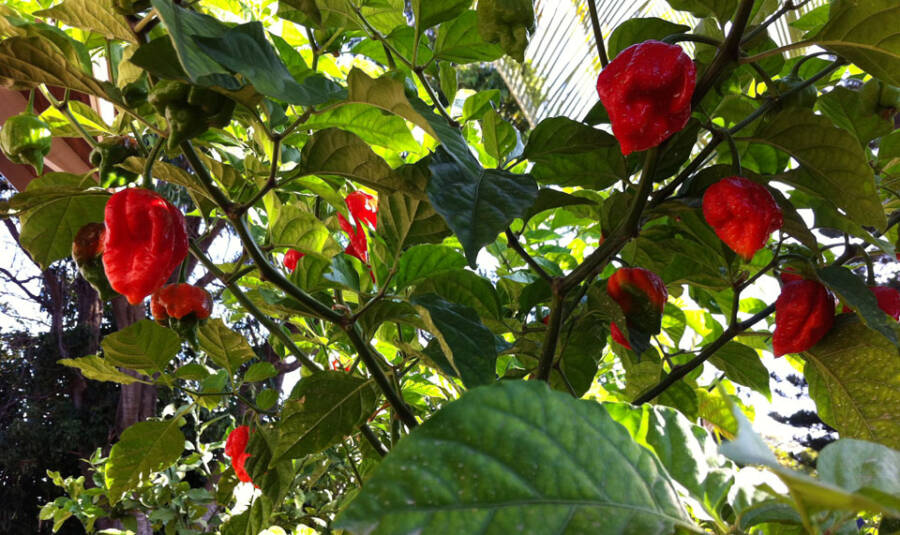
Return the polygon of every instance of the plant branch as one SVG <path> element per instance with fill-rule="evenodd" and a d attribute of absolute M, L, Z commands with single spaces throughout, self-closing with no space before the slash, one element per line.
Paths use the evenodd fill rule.
<path fill-rule="evenodd" d="M 98 147 L 98 142 L 93 138 L 73 115 L 69 108 L 68 91 L 66 93 L 66 98 L 61 102 L 54 97 L 44 84 L 40 84 L 39 88 L 44 97 L 50 102 L 52 106 L 61 112 L 65 116 L 67 120 L 79 133 L 82 138 L 93 148 Z"/>
<path fill-rule="evenodd" d="M 706 346 L 696 357 L 684 364 L 676 367 L 659 383 L 636 398 L 631 404 L 638 405 L 650 402 L 676 382 L 701 365 L 717 351 L 736 336 L 756 323 L 767 317 L 775 310 L 774 302 L 755 315 L 740 323 L 732 324 L 714 341 Z"/>
<path fill-rule="evenodd" d="M 190 141 L 184 141 L 179 145 L 188 161 L 207 192 L 219 207 L 221 209 L 230 216 L 233 210 L 234 205 L 215 184 L 211 176 L 194 149 Z"/>
<path fill-rule="evenodd" d="M 268 178 L 265 184 L 253 198 L 239 207 L 237 211 L 240 215 L 244 213 L 258 202 L 270 191 L 277 185 L 276 177 L 279 165 L 282 136 L 272 136 L 273 145 L 272 159 Z"/>
<path fill-rule="evenodd" d="M 266 315 L 247 297 L 234 280 L 232 280 L 213 263 L 203 252 L 196 243 L 192 241 L 189 246 L 192 253 L 204 266 L 209 271 L 214 274 L 247 310 L 258 321 L 274 336 L 280 340 L 295 358 L 310 370 L 321 371 L 321 367 L 307 356 L 293 341 L 287 334 Z"/>
<path fill-rule="evenodd" d="M 593 31 L 600 61 L 601 67 L 605 67 L 608 65 L 609 61 L 605 47 L 604 41 L 595 3 L 596 0 L 587 0 Z"/>
<path fill-rule="evenodd" d="M 714 84 L 727 65 L 732 62 L 740 59 L 740 43 L 755 0 L 741 0 L 729 34 L 726 38 L 710 65 L 704 72 L 702 77 L 696 85 L 692 100 L 692 106 L 696 107 Z"/>
<path fill-rule="evenodd" d="M 515 235 L 508 226 L 505 232 L 510 247 L 539 275 L 539 276 L 551 284 L 553 283 L 553 279 L 521 245 Z"/>
<path fill-rule="evenodd" d="M 561 287 L 562 279 L 556 279 L 553 283 L 553 297 L 551 303 L 551 310 L 547 333 L 545 337 L 541 356 L 538 364 L 537 379 L 548 382 L 550 377 L 562 320 L 563 312 L 563 302 L 565 297 L 565 293 Z"/>
<path fill-rule="evenodd" d="M 145 161 L 143 172 L 142 187 L 149 189 L 152 189 L 153 185 L 152 180 L 152 169 L 165 141 L 165 138 L 159 137 L 154 145 L 151 149 Z"/>
<path fill-rule="evenodd" d="M 379 456 L 384 457 L 388 454 L 388 450 L 379 440 L 372 429 L 366 424 L 362 424 L 359 428 L 363 437 L 367 440 Z"/>
<path fill-rule="evenodd" d="M 781 7 L 758 26 L 745 34 L 741 41 L 741 45 L 750 41 L 755 37 L 787 12 L 793 10 L 798 9 L 809 2 L 811 0 L 803 0 L 798 4 L 794 4 L 793 0 L 787 0 Z"/>
<path fill-rule="evenodd" d="M 423 68 L 418 67 L 413 69 L 417 77 L 429 96 L 438 112 L 445 118 L 452 127 L 459 128 L 459 123 L 452 118 L 440 102 L 435 92 L 431 87 L 424 75 Z"/>
<path fill-rule="evenodd" d="M 746 56 L 739 59 L 739 63 L 744 64 L 756 62 L 772 56 L 782 54 L 783 52 L 799 48 L 805 48 L 815 43 L 813 40 L 802 40 L 780 47 L 773 49 L 751 56 Z"/>

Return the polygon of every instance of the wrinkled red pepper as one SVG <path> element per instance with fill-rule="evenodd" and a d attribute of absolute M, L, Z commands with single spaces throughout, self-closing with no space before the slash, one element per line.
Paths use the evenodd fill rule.
<path fill-rule="evenodd" d="M 639 329 L 650 334 L 660 333 L 662 314 L 668 295 L 665 285 L 658 275 L 651 271 L 643 268 L 620 268 L 607 280 L 607 293 L 621 308 L 626 318 L 628 329 Z M 630 350 L 631 346 L 616 325 L 611 323 L 611 333 L 615 341 Z"/>
<path fill-rule="evenodd" d="M 305 254 L 293 249 L 289 249 L 285 254 L 283 260 L 283 264 L 287 270 L 293 273 L 295 270 L 298 262 Z"/>
<path fill-rule="evenodd" d="M 244 482 L 253 482 L 245 468 L 245 462 L 251 455 L 245 451 L 249 440 L 249 426 L 243 425 L 233 429 L 226 439 L 225 454 L 231 458 L 232 466 L 239 481 Z"/>
<path fill-rule="evenodd" d="M 692 61 L 679 46 L 651 40 L 630 46 L 622 51 L 600 73 L 597 80 L 597 92 L 610 118 L 613 133 L 619 142 L 624 155 L 658 146 L 670 136 L 684 128 L 691 114 L 691 104 L 696 78 L 696 69 Z"/>
<path fill-rule="evenodd" d="M 167 325 L 169 318 L 181 320 L 192 314 L 196 320 L 203 320 L 210 316 L 212 308 L 212 301 L 210 295 L 204 289 L 185 283 L 165 285 L 151 295 L 151 311 L 158 324 Z"/>
<path fill-rule="evenodd" d="M 615 322 L 612 322 L 610 326 L 610 333 L 613 340 L 627 349 L 631 350 L 632 348 L 630 344 L 621 331 L 617 326 Z"/>
<path fill-rule="evenodd" d="M 102 260 L 105 272 L 113 289 L 125 296 L 132 305 L 137 304 L 162 286 L 187 255 L 188 243 L 184 217 L 178 209 L 157 193 L 142 188 L 130 188 L 118 192 L 109 199 L 105 209 L 105 219 L 106 235 Z"/>
<path fill-rule="evenodd" d="M 775 304 L 776 317 L 774 334 L 772 338 L 773 352 L 776 358 L 788 353 L 799 353 L 811 348 L 828 333 L 834 323 L 835 305 L 833 296 L 821 283 L 810 280 L 796 280 L 784 285 Z"/>
<path fill-rule="evenodd" d="M 880 309 L 892 317 L 896 320 L 900 320 L 900 292 L 895 288 L 887 286 L 874 286 L 869 288 L 876 297 Z M 849 308 L 845 304 L 841 312 L 845 313 L 853 311 Z"/>
<path fill-rule="evenodd" d="M 354 223 L 347 220 L 342 214 L 338 213 L 338 220 L 342 230 L 349 236 L 349 243 L 344 252 L 357 258 L 366 264 L 368 263 L 367 240 L 363 226 L 363 222 L 373 228 L 377 227 L 377 211 L 376 202 L 374 197 L 362 191 L 356 191 L 349 194 L 345 200 Z"/>
<path fill-rule="evenodd" d="M 88 223 L 79 229 L 74 238 L 72 248 L 72 256 L 82 276 L 98 293 L 103 301 L 116 295 L 115 291 L 111 288 L 103 268 L 102 258 L 106 232 L 104 223 Z"/>
<path fill-rule="evenodd" d="M 742 177 L 732 176 L 721 180 L 708 188 L 703 197 L 703 210 L 704 218 L 723 242 L 748 262 L 759 249 L 764 246 L 771 233 L 781 228 L 783 222 L 782 211 L 769 191 L 761 185 Z"/>

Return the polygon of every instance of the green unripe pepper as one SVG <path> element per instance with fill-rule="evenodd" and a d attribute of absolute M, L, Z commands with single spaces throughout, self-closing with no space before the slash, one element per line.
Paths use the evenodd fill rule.
<path fill-rule="evenodd" d="M 810 85 L 796 92 L 789 95 L 781 101 L 781 108 L 806 108 L 811 109 L 815 104 L 817 97 L 817 90 L 814 85 Z M 792 74 L 790 74 L 774 81 L 777 94 L 783 94 L 791 90 L 804 82 L 804 80 Z"/>
<path fill-rule="evenodd" d="M 26 112 L 7 119 L 0 130 L 0 149 L 13 162 L 19 164 L 32 164 L 38 175 L 42 173 L 44 157 L 50 152 L 52 141 L 50 126 L 33 113 Z"/>
<path fill-rule="evenodd" d="M 481 37 L 486 41 L 492 43 L 498 43 L 508 55 L 520 62 L 524 62 L 524 53 L 528 43 L 529 34 L 534 30 L 535 20 L 532 0 L 479 0 L 477 7 L 478 30 Z"/>
<path fill-rule="evenodd" d="M 116 137 L 105 140 L 92 150 L 90 157 L 90 164 L 98 168 L 101 182 L 104 188 L 116 185 L 124 185 L 133 181 L 138 175 L 129 171 L 115 167 L 131 156 L 137 156 L 138 152 L 131 139 L 124 137 Z"/>
<path fill-rule="evenodd" d="M 175 150 L 181 142 L 201 134 L 211 127 L 223 127 L 229 124 L 235 105 L 234 101 L 221 94 L 204 87 L 193 86 L 172 80 L 162 80 L 149 92 L 148 101 L 157 111 L 165 116 L 169 126 L 168 150 Z"/>

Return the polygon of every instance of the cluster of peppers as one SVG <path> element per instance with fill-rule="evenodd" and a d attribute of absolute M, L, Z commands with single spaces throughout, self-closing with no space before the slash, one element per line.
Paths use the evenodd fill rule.
<path fill-rule="evenodd" d="M 628 47 L 603 69 L 597 79 L 597 92 L 609 116 L 612 129 L 624 155 L 656 147 L 683 128 L 689 119 L 696 78 L 695 65 L 679 46 L 651 40 Z M 764 186 L 741 176 L 730 176 L 708 187 L 703 196 L 702 209 L 705 220 L 724 244 L 746 261 L 750 261 L 758 250 L 764 247 L 771 234 L 783 226 L 782 212 L 771 192 Z M 817 343 L 834 326 L 835 298 L 820 282 L 789 274 L 783 274 L 784 286 L 775 304 L 776 324 L 772 342 L 775 356 L 805 351 Z M 621 307 L 628 323 L 629 340 L 615 323 L 610 324 L 613 341 L 631 350 L 634 334 L 659 333 L 660 318 L 666 297 L 665 286 L 656 274 L 641 268 L 619 269 L 607 282 L 608 293 Z M 882 310 L 896 319 L 900 318 L 900 294 L 894 288 L 874 287 L 873 291 Z M 812 86 L 793 93 L 783 106 L 811 107 L 815 100 L 816 90 Z M 791 75 L 777 81 L 774 89 L 778 94 L 791 90 L 803 81 Z M 884 99 L 886 106 L 895 105 L 899 99 L 891 94 Z"/>
<path fill-rule="evenodd" d="M 169 126 L 168 149 L 173 151 L 183 142 L 201 134 L 211 127 L 223 128 L 229 124 L 235 107 L 235 102 L 227 97 L 208 88 L 186 84 L 175 80 L 162 80 L 156 84 L 147 96 L 147 100 L 158 112 L 164 116 Z"/>

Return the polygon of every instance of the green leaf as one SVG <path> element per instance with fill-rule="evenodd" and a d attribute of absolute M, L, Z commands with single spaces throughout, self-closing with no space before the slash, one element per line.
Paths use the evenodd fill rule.
<path fill-rule="evenodd" d="M 399 534 L 412 532 L 509 533 L 525 530 L 534 534 L 579 533 L 611 534 L 615 533 L 670 534 L 675 526 L 695 531 L 680 504 L 673 483 L 655 455 L 635 443 L 596 401 L 581 401 L 551 390 L 540 381 L 508 381 L 469 391 L 459 400 L 449 403 L 397 445 L 367 480 L 365 487 L 336 520 L 335 527 L 357 533 Z"/>
<path fill-rule="evenodd" d="M 36 37 L 11 37 L 0 41 L 0 85 L 9 85 L 19 84 L 31 87 L 41 84 L 63 87 L 91 95 L 106 97 L 106 93 L 100 82 L 84 72 L 79 65 L 70 61 L 64 53 L 46 38 Z"/>
<path fill-rule="evenodd" d="M 202 85 L 217 85 L 230 90 L 236 90 L 241 86 L 226 69 L 200 49 L 194 38 L 218 38 L 225 34 L 229 28 L 211 16 L 177 6 L 170 0 L 150 0 L 167 29 L 179 61 L 190 81 Z"/>
<path fill-rule="evenodd" d="M 896 510 L 900 509 L 900 452 L 875 443 L 845 438 L 829 444 L 820 452 L 816 465 L 818 476 L 822 481 L 833 484 L 845 490 L 865 494 Z"/>
<path fill-rule="evenodd" d="M 796 108 L 783 111 L 770 122 L 762 127 L 751 141 L 766 144 L 791 156 L 799 163 L 800 167 L 783 175 L 779 179 L 832 201 L 858 223 L 882 229 L 886 226 L 886 218 L 875 185 L 873 170 L 868 164 L 865 153 L 853 134 L 834 126 L 827 118 L 816 115 L 810 110 Z"/>
<path fill-rule="evenodd" d="M 831 3 L 828 23 L 814 37 L 816 44 L 847 58 L 872 75 L 892 85 L 900 85 L 900 39 L 895 31 L 900 25 L 900 10 L 894 0 L 836 0 Z"/>
<path fill-rule="evenodd" d="M 527 213 L 523 219 L 526 221 L 544 211 L 562 207 L 580 205 L 596 205 L 596 202 L 590 199 L 582 197 L 578 197 L 552 188 L 540 188 L 536 199 L 533 205 L 529 208 Z"/>
<path fill-rule="evenodd" d="M 106 361 L 114 365 L 134 370 L 144 371 L 150 373 L 163 371 L 181 348 L 181 340 L 175 332 L 150 320 L 144 319 L 125 328 L 105 336 L 101 343 Z"/>
<path fill-rule="evenodd" d="M 279 439 L 270 467 L 285 458 L 297 458 L 320 451 L 350 434 L 374 412 L 377 394 L 372 382 L 343 372 L 323 371 L 301 379 L 296 385 L 284 407 L 279 426 Z"/>
<path fill-rule="evenodd" d="M 667 36 L 690 31 L 690 27 L 673 23 L 659 18 L 651 17 L 649 18 L 633 18 L 625 21 L 618 26 L 608 38 L 607 48 L 609 57 L 614 58 L 623 50 L 629 46 L 649 40 L 660 40 Z"/>
<path fill-rule="evenodd" d="M 879 83 L 875 80 L 871 80 L 859 91 L 854 91 L 845 87 L 837 86 L 816 101 L 816 107 L 832 120 L 837 125 L 854 134 L 862 146 L 866 147 L 869 141 L 892 132 L 892 122 L 879 115 Z"/>
<path fill-rule="evenodd" d="M 897 322 L 880 309 L 876 298 L 863 281 L 848 269 L 837 265 L 833 265 L 817 270 L 818 276 L 827 287 L 836 293 L 839 298 L 850 307 L 855 310 L 864 324 L 881 334 L 900 349 L 900 339 L 898 341 Z"/>
<path fill-rule="evenodd" d="M 340 106 L 321 113 L 312 115 L 308 121 L 304 123 L 304 128 L 318 130 L 334 127 L 354 133 L 370 145 L 382 147 L 395 151 L 407 151 L 416 154 L 421 150 L 421 146 L 414 138 L 404 119 L 398 116 L 386 116 L 382 109 L 363 103 L 352 103 Z"/>
<path fill-rule="evenodd" d="M 436 338 L 456 376 L 460 377 L 465 385 L 470 388 L 491 383 L 496 379 L 496 369 L 497 348 L 493 333 L 482 323 L 476 311 L 470 307 L 448 301 L 435 294 L 427 294 L 411 298 L 412 304 L 418 308 L 429 330 Z"/>
<path fill-rule="evenodd" d="M 417 284 L 415 291 L 416 296 L 432 293 L 452 302 L 467 306 L 477 311 L 483 321 L 498 320 L 501 316 L 501 306 L 499 297 L 493 285 L 486 279 L 471 271 L 461 269 L 435 274 Z"/>
<path fill-rule="evenodd" d="M 607 140 L 592 151 L 569 154 L 552 153 L 546 156 L 532 168 L 531 172 L 538 181 L 544 184 L 553 184 L 565 187 L 582 187 L 590 189 L 601 190 L 607 188 L 627 175 L 624 158 L 615 139 L 610 136 Z"/>
<path fill-rule="evenodd" d="M 593 151 L 599 147 L 610 146 L 618 146 L 615 138 L 606 132 L 565 117 L 551 117 L 540 122 L 530 134 L 522 156 L 536 163 L 543 163 L 548 161 L 550 156 L 556 154 L 575 154 Z"/>
<path fill-rule="evenodd" d="M 451 233 L 442 218 L 434 210 L 428 202 L 399 193 L 379 197 L 376 233 L 384 239 L 394 258 L 398 257 L 404 249 L 410 245 L 421 243 L 438 243 Z"/>
<path fill-rule="evenodd" d="M 729 20 L 734 12 L 737 5 L 737 0 L 667 0 L 668 4 L 675 10 L 688 11 L 696 17 L 701 19 L 706 17 L 715 16 L 719 21 L 723 23 Z"/>
<path fill-rule="evenodd" d="M 448 20 L 453 19 L 466 11 L 471 4 L 473 0 L 412 0 L 412 8 L 415 20 L 415 26 L 417 31 L 421 32 L 426 29 Z"/>
<path fill-rule="evenodd" d="M 498 170 L 483 170 L 477 175 L 471 174 L 451 159 L 446 150 L 438 150 L 434 155 L 430 166 L 433 175 L 426 191 L 433 207 L 444 219 L 457 236 L 462 244 L 470 266 L 475 267 L 478 253 L 482 247 L 492 242 L 514 219 L 523 217 L 537 197 L 537 186 L 530 175 L 518 175 Z"/>
<path fill-rule="evenodd" d="M 803 473 L 781 466 L 763 441 L 761 437 L 754 432 L 750 423 L 741 411 L 733 406 L 732 411 L 740 424 L 736 439 L 720 446 L 720 452 L 740 464 L 756 464 L 761 465 L 775 473 L 790 489 L 793 500 L 801 502 L 804 509 L 812 507 L 840 510 L 882 512 L 892 516 L 900 516 L 900 512 L 895 508 L 900 502 L 897 498 L 878 494 L 852 492 L 824 480 L 817 480 Z"/>
<path fill-rule="evenodd" d="M 493 109 L 494 105 L 499 105 L 500 101 L 500 92 L 496 89 L 488 89 L 473 94 L 468 97 L 463 104 L 462 117 L 462 122 L 467 122 L 471 120 L 480 120 L 487 111 Z"/>
<path fill-rule="evenodd" d="M 107 38 L 137 43 L 137 38 L 125 18 L 116 12 L 113 0 L 67 0 L 51 8 L 34 12 L 32 16 L 53 19 L 71 26 L 95 32 Z"/>
<path fill-rule="evenodd" d="M 481 124 L 485 151 L 500 163 L 506 155 L 515 148 L 517 140 L 516 131 L 512 125 L 507 122 L 495 111 L 491 109 L 484 114 L 481 120 Z"/>
<path fill-rule="evenodd" d="M 597 373 L 608 334 L 607 325 L 591 315 L 584 315 L 572 324 L 563 326 L 561 336 L 557 350 L 559 366 L 569 384 L 577 397 L 583 396 L 590 388 Z M 557 369 L 552 371 L 551 378 L 551 384 L 555 389 L 568 392 L 568 386 L 557 384 L 564 379 Z"/>
<path fill-rule="evenodd" d="M 180 417 L 164 421 L 145 421 L 134 424 L 125 430 L 118 441 L 112 448 L 105 469 L 105 476 L 111 504 L 117 503 L 127 491 L 137 488 L 142 483 L 146 483 L 148 478 L 152 473 L 164 470 L 176 462 L 184 449 L 185 437 L 179 428 L 182 421 Z"/>
<path fill-rule="evenodd" d="M 106 381 L 113 382 L 125 385 L 137 382 L 147 383 L 133 376 L 124 373 L 120 371 L 106 360 L 97 355 L 91 355 L 73 359 L 62 359 L 57 362 L 60 364 L 78 369 L 84 377 L 97 381 Z"/>
<path fill-rule="evenodd" d="M 403 253 L 399 261 L 396 274 L 392 280 L 399 290 L 437 273 L 463 268 L 466 264 L 465 258 L 453 248 L 439 245 L 423 244 L 412 247 Z"/>
<path fill-rule="evenodd" d="M 856 438 L 877 442 L 893 448 L 900 448 L 900 405 L 896 402 L 900 397 L 900 360 L 897 349 L 888 340 L 874 334 L 853 315 L 843 314 L 836 318 L 834 327 L 817 345 L 803 353 L 805 360 L 804 375 L 809 383 L 810 395 L 816 404 L 820 418 L 846 438 Z"/>
<path fill-rule="evenodd" d="M 441 91 L 449 102 L 453 103 L 458 90 L 458 76 L 457 69 L 447 61 L 443 61 L 439 63 L 439 73 L 440 87 Z"/>
<path fill-rule="evenodd" d="M 737 342 L 729 342 L 715 352 L 710 359 L 711 363 L 724 372 L 731 381 L 748 387 L 764 395 L 771 400 L 768 371 L 762 363 L 759 356 L 755 350 Z"/>
<path fill-rule="evenodd" d="M 370 105 L 403 118 L 418 126 L 431 136 L 438 138 L 430 122 L 418 111 L 411 104 L 405 93 L 404 83 L 389 75 L 384 75 L 378 78 L 371 78 L 358 68 L 352 68 L 347 77 L 348 88 L 349 92 L 347 102 L 356 102 Z"/>
<path fill-rule="evenodd" d="M 391 192 L 397 188 L 390 186 L 391 169 L 385 161 L 374 153 L 367 143 L 354 134 L 334 128 L 329 128 L 315 133 L 304 146 L 301 152 L 300 171 L 304 174 L 324 176 L 329 175 L 340 176 L 379 190 Z"/>
<path fill-rule="evenodd" d="M 103 221 L 105 205 L 109 197 L 106 191 L 90 186 L 97 186 L 90 175 L 81 176 L 64 173 L 49 173 L 30 182 L 24 192 L 15 196 L 11 201 L 11 207 L 23 211 L 20 216 L 21 224 L 20 242 L 35 261 L 45 270 L 52 262 L 71 256 L 73 237 L 84 224 Z"/>
<path fill-rule="evenodd" d="M 244 374 L 243 382 L 259 382 L 269 379 L 278 375 L 278 372 L 272 363 L 268 362 L 257 362 L 250 366 Z"/>
<path fill-rule="evenodd" d="M 198 340 L 201 348 L 214 363 L 223 368 L 232 376 L 242 364 L 256 357 L 255 353 L 243 336 L 228 326 L 220 318 L 213 318 L 198 330 Z"/>
<path fill-rule="evenodd" d="M 259 93 L 292 104 L 304 106 L 312 106 L 339 99 L 345 98 L 346 92 L 342 87 L 321 75 L 316 74 L 306 77 L 300 84 L 295 80 L 266 38 L 262 25 L 258 20 L 231 28 L 219 36 L 206 38 L 199 36 L 194 39 L 198 45 L 208 56 L 230 71 L 246 78 Z"/>
<path fill-rule="evenodd" d="M 478 18 L 475 10 L 467 10 L 460 16 L 442 24 L 438 27 L 434 50 L 435 58 L 460 64 L 488 62 L 498 59 L 503 55 L 503 49 L 497 45 L 485 41 L 478 32 Z"/>
<path fill-rule="evenodd" d="M 332 238 L 329 230 L 314 214 L 307 212 L 295 205 L 283 205 L 278 217 L 273 224 L 271 230 L 271 243 L 276 247 L 289 247 L 297 250 L 305 254 L 309 254 L 325 260 L 329 260 L 342 251 L 342 247 Z"/>

